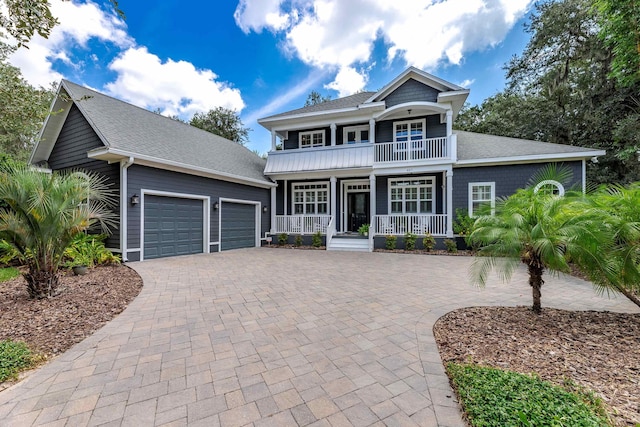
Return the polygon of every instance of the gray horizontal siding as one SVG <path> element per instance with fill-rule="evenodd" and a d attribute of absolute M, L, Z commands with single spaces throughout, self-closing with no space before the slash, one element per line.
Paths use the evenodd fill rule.
<path fill-rule="evenodd" d="M 430 115 L 428 116 L 420 116 L 400 119 L 388 120 L 384 120 L 376 123 L 376 133 L 375 138 L 377 143 L 382 142 L 390 142 L 394 140 L 393 127 L 394 122 L 410 120 L 426 119 L 426 137 L 431 138 L 442 137 L 446 136 L 446 124 L 440 122 L 440 115 Z"/>
<path fill-rule="evenodd" d="M 220 198 L 228 198 L 261 202 L 263 206 L 270 206 L 270 190 L 180 173 L 133 164 L 128 170 L 128 183 L 127 200 L 134 194 L 141 195 L 142 189 L 150 190 L 188 194 L 211 197 L 211 205 Z M 140 248 L 140 205 L 132 206 L 128 203 L 128 249 Z M 210 237 L 211 242 L 219 241 L 218 231 L 219 227 L 218 212 L 211 208 Z M 261 236 L 270 229 L 270 210 L 266 213 L 261 213 Z M 130 252 L 129 259 L 135 260 L 137 255 Z M 216 246 L 211 249 L 216 250 Z"/>
<path fill-rule="evenodd" d="M 427 102 L 437 102 L 437 98 L 439 91 L 413 79 L 409 79 L 390 94 L 386 96 L 385 101 L 387 108 L 396 105 L 408 102 L 418 101 Z"/>
<path fill-rule="evenodd" d="M 518 189 L 526 187 L 529 181 L 535 173 L 549 163 L 540 163 L 538 164 L 531 164 L 477 167 L 473 168 L 458 168 L 454 169 L 453 182 L 453 201 L 454 209 L 459 208 L 468 209 L 468 185 L 472 182 L 495 182 L 495 189 L 496 197 L 505 197 L 515 193 Z M 570 168 L 573 174 L 569 187 L 576 185 L 581 187 L 582 181 L 582 163 L 578 161 L 561 163 L 566 167 Z"/>
<path fill-rule="evenodd" d="M 49 166 L 52 170 L 61 170 L 78 169 L 93 172 L 105 176 L 118 201 L 113 209 L 115 213 L 119 215 L 119 190 L 120 184 L 119 165 L 88 158 L 87 151 L 105 146 L 76 106 L 72 106 L 48 160 Z M 112 233 L 105 243 L 107 247 L 114 249 L 120 249 L 119 228 L 110 229 Z"/>
<path fill-rule="evenodd" d="M 436 213 L 444 213 L 444 204 L 442 188 L 443 182 L 443 178 L 442 173 L 432 174 L 434 173 L 426 173 L 428 174 L 388 176 L 380 176 L 376 177 L 376 214 L 383 215 L 389 214 L 389 179 L 400 178 L 435 177 L 435 181 L 434 185 L 435 205 Z"/>

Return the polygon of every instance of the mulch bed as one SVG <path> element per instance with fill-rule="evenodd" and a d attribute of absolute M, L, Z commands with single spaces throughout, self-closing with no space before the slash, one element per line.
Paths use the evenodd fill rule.
<path fill-rule="evenodd" d="M 374 252 L 396 253 L 405 254 L 428 255 L 435 255 L 458 256 L 473 256 L 475 252 L 468 250 L 459 250 L 456 252 L 451 252 L 444 250 L 434 250 L 428 251 L 420 249 L 409 251 L 402 249 L 396 249 L 392 250 L 384 249 L 374 249 Z"/>
<path fill-rule="evenodd" d="M 262 246 L 266 248 L 288 249 L 312 250 L 326 250 L 326 247 L 324 246 L 317 247 L 306 245 L 297 246 L 292 244 L 279 245 L 277 244 L 270 244 L 272 245 L 268 245 Z"/>
<path fill-rule="evenodd" d="M 433 328 L 443 362 L 474 363 L 524 373 L 536 373 L 543 379 L 562 385 L 566 378 L 597 393 L 611 410 L 614 423 L 620 426 L 632 426 L 640 422 L 640 314 L 627 314 L 589 311 L 579 312 L 544 308 L 541 315 L 536 315 L 527 307 L 474 307 L 453 311 L 439 319 Z"/>
<path fill-rule="evenodd" d="M 61 278 L 60 294 L 52 298 L 37 300 L 28 298 L 25 279 L 19 277 L 0 284 L 0 340 L 8 339 L 25 341 L 30 348 L 48 358 L 62 353 L 97 330 L 124 310 L 142 289 L 142 280 L 136 272 L 122 264 L 92 268 L 87 275 L 75 276 L 70 271 L 64 272 Z"/>

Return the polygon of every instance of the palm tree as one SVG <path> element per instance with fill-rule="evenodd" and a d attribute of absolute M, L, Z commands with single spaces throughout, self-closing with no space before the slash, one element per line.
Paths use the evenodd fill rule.
<path fill-rule="evenodd" d="M 0 236 L 13 246 L 27 263 L 28 270 L 23 275 L 26 281 L 29 294 L 33 299 L 55 296 L 59 281 L 58 269 L 62 260 L 65 250 L 75 235 L 98 225 L 105 231 L 114 224 L 114 217 L 110 209 L 115 200 L 104 178 L 95 174 L 76 171 L 46 174 L 24 166 L 16 166 L 0 173 L 0 198 L 10 207 L 0 211 Z"/>
<path fill-rule="evenodd" d="M 627 186 L 616 184 L 609 186 L 602 186 L 589 197 L 589 210 L 582 212 L 596 212 L 600 219 L 600 228 L 605 230 L 611 246 L 601 254 L 605 257 L 604 268 L 586 263 L 576 263 L 582 272 L 586 274 L 600 292 L 607 292 L 611 290 L 621 293 L 640 308 L 640 183 L 634 183 Z"/>
<path fill-rule="evenodd" d="M 570 271 L 569 260 L 576 260 L 601 266 L 597 246 L 606 240 L 600 239 L 598 227 L 593 227 L 594 219 L 584 215 L 579 219 L 574 213 L 582 210 L 580 206 L 585 202 L 582 192 L 569 190 L 563 196 L 546 190 L 544 184 L 553 181 L 561 183 L 568 182 L 571 175 L 569 170 L 551 165 L 542 169 L 530 182 L 527 188 L 519 190 L 510 197 L 497 200 L 494 214 L 486 213 L 478 217 L 469 239 L 472 244 L 478 245 L 479 249 L 471 271 L 472 279 L 480 285 L 486 285 L 489 273 L 494 269 L 498 270 L 502 279 L 508 281 L 519 263 L 526 264 L 533 295 L 533 312 L 541 314 L 541 288 L 544 283 L 543 276 L 545 271 L 556 273 Z"/>

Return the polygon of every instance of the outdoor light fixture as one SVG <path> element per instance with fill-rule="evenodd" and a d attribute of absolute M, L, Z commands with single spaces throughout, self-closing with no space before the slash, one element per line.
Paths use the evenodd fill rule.
<path fill-rule="evenodd" d="M 135 194 L 131 196 L 130 201 L 131 205 L 138 205 L 140 202 L 139 196 L 136 194 Z"/>
<path fill-rule="evenodd" d="M 213 209 L 216 210 L 220 209 L 219 208 L 219 203 L 217 202 L 216 201 L 213 205 Z"/>
<path fill-rule="evenodd" d="M 263 207 L 263 212 L 266 213 L 267 213 L 268 209 L 268 207 L 266 206 Z"/>

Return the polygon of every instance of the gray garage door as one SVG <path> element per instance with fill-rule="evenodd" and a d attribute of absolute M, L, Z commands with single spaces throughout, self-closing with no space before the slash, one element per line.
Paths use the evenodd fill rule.
<path fill-rule="evenodd" d="M 203 253 L 203 200 L 146 195 L 144 199 L 144 259 L 150 259 L 170 256 Z"/>
<path fill-rule="evenodd" d="M 256 247 L 256 206 L 251 204 L 243 204 L 227 202 L 223 202 L 221 210 L 221 249 L 225 250 L 250 247 Z"/>

